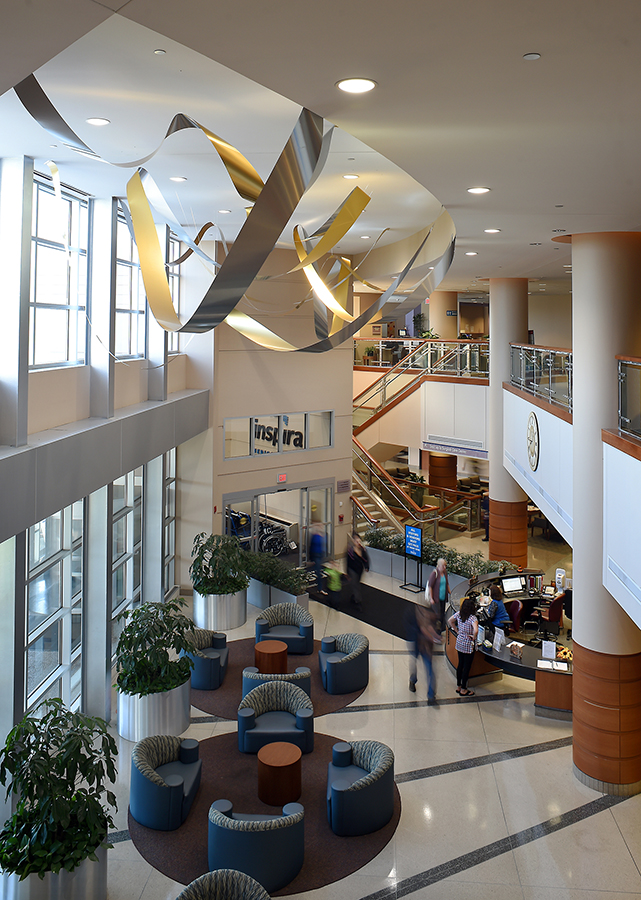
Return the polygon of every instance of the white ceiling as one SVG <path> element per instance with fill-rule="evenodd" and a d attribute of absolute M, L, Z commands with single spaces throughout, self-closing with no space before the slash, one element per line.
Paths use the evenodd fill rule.
<path fill-rule="evenodd" d="M 110 160 L 134 158 L 157 146 L 172 114 L 186 111 L 241 149 L 265 176 L 289 133 L 302 104 L 343 128 L 322 189 L 302 205 L 298 220 L 317 225 L 345 193 L 345 167 L 362 175 L 357 184 L 374 194 L 359 233 L 396 225 L 394 238 L 410 232 L 442 203 L 454 218 L 458 234 L 456 258 L 442 289 L 485 290 L 487 277 L 530 277 L 548 293 L 569 290 L 570 246 L 551 242 L 556 229 L 575 232 L 641 229 L 641 124 L 637 100 L 641 83 L 641 58 L 638 51 L 641 5 L 637 0 L 588 3 L 583 0 L 484 0 L 483 4 L 460 0 L 401 0 L 394 4 L 377 0 L 326 0 L 321 4 L 244 0 L 222 5 L 199 0 L 131 0 L 127 3 L 86 0 L 23 0 L 13 5 L 0 38 L 0 91 L 35 70 L 61 113 L 83 139 Z M 188 174 L 189 182 L 171 188 L 167 199 L 183 205 L 182 221 L 198 224 L 221 208 L 234 209 L 223 227 L 239 227 L 244 213 L 223 180 L 205 140 L 192 133 L 170 138 L 154 161 L 154 173 L 164 189 L 169 174 Z M 11 92 L 0 97 L 0 154 L 26 153 L 59 161 L 64 180 L 81 186 L 100 176 L 113 193 L 122 193 L 123 172 L 83 160 L 62 151 L 27 118 Z M 354 74 L 374 78 L 379 88 L 359 98 L 339 93 L 334 82 Z M 113 120 L 109 128 L 93 129 L 83 123 L 88 115 L 103 115 Z M 424 192 L 384 163 L 387 158 L 428 190 Z M 491 188 L 490 194 L 471 196 L 466 188 L 481 184 Z M 540 52 L 539 61 L 523 61 L 523 53 Z M 501 228 L 500 235 L 483 234 L 487 227 Z M 166 55 L 153 56 L 158 40 Z"/>

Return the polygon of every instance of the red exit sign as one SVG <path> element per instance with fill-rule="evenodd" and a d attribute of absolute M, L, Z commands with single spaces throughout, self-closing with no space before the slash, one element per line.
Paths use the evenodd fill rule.
<path fill-rule="evenodd" d="M 287 477 L 286 473 L 281 473 L 277 475 L 277 483 L 285 483 L 287 479 Z"/>

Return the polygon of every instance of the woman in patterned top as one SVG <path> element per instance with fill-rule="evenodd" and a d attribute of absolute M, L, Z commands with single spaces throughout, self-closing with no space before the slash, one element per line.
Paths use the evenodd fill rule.
<path fill-rule="evenodd" d="M 465 597 L 461 605 L 460 610 L 448 620 L 448 626 L 457 631 L 456 646 L 458 654 L 457 679 L 456 692 L 461 696 L 474 696 L 474 691 L 467 689 L 467 682 L 474 655 L 478 630 L 478 620 L 474 614 L 476 608 L 473 599 Z"/>

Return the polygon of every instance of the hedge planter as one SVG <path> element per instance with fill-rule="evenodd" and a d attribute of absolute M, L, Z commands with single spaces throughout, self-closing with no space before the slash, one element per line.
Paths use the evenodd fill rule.
<path fill-rule="evenodd" d="M 195 591 L 193 595 L 193 620 L 197 627 L 215 631 L 225 631 L 242 626 L 247 620 L 247 588 L 235 593 L 229 594 L 213 594 L 201 595 Z"/>
<path fill-rule="evenodd" d="M 86 858 L 72 873 L 62 869 L 57 875 L 48 871 L 43 880 L 34 874 L 28 876 L 23 881 L 19 881 L 19 875 L 0 873 L 0 899 L 5 900 L 107 900 L 107 848 L 99 848 L 96 853 L 98 860 L 94 862 Z"/>
<path fill-rule="evenodd" d="M 271 606 L 282 603 L 297 603 L 306 609 L 308 609 L 309 601 L 309 595 L 306 593 L 299 595 L 293 594 L 272 586 L 271 589 Z"/>
<path fill-rule="evenodd" d="M 118 734 L 129 741 L 136 742 L 153 735 L 171 735 L 178 736 L 188 729 L 190 722 L 190 680 L 169 691 L 142 695 L 118 692 Z"/>
<path fill-rule="evenodd" d="M 270 586 L 254 578 L 250 578 L 247 594 L 247 599 L 248 603 L 258 608 L 263 609 L 267 608 L 270 604 Z"/>

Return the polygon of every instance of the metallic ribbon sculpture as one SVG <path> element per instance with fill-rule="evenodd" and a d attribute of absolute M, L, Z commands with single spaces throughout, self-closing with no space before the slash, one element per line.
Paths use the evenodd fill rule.
<path fill-rule="evenodd" d="M 210 222 L 192 240 L 174 215 L 144 165 L 158 150 L 137 161 L 110 164 L 125 168 L 138 168 L 127 184 L 127 204 L 120 202 L 136 241 L 147 299 L 157 321 L 166 331 L 198 333 L 209 331 L 224 321 L 258 345 L 278 351 L 323 352 L 340 345 L 374 317 L 408 275 L 422 252 L 429 255 L 431 244 L 439 244 L 427 272 L 413 287 L 423 284 L 430 293 L 442 279 L 452 262 L 455 241 L 453 221 L 444 210 L 422 241 L 410 260 L 380 297 L 364 314 L 355 318 L 345 309 L 350 278 L 358 271 L 340 259 L 333 294 L 325 284 L 319 270 L 319 263 L 349 230 L 371 199 L 357 187 L 320 229 L 308 237 L 299 225 L 294 229 L 294 245 L 300 261 L 287 274 L 302 270 L 314 293 L 314 321 L 317 340 L 306 347 L 295 347 L 249 316 L 235 309 L 269 256 L 306 190 L 317 180 L 328 156 L 333 128 L 323 134 L 324 119 L 304 108 L 266 183 L 237 149 L 190 117 L 180 112 L 173 118 L 162 141 L 180 130 L 196 128 L 204 134 L 220 157 L 239 195 L 254 204 L 222 264 L 209 258 L 198 246 Z M 219 270 L 194 313 L 182 322 L 173 307 L 154 219 L 154 211 L 189 248 L 173 265 L 179 264 L 194 252 Z M 70 128 L 51 103 L 33 74 L 13 88 L 24 106 L 38 123 L 75 151 L 104 162 Z M 441 234 L 443 222 L 447 235 L 445 250 Z"/>

